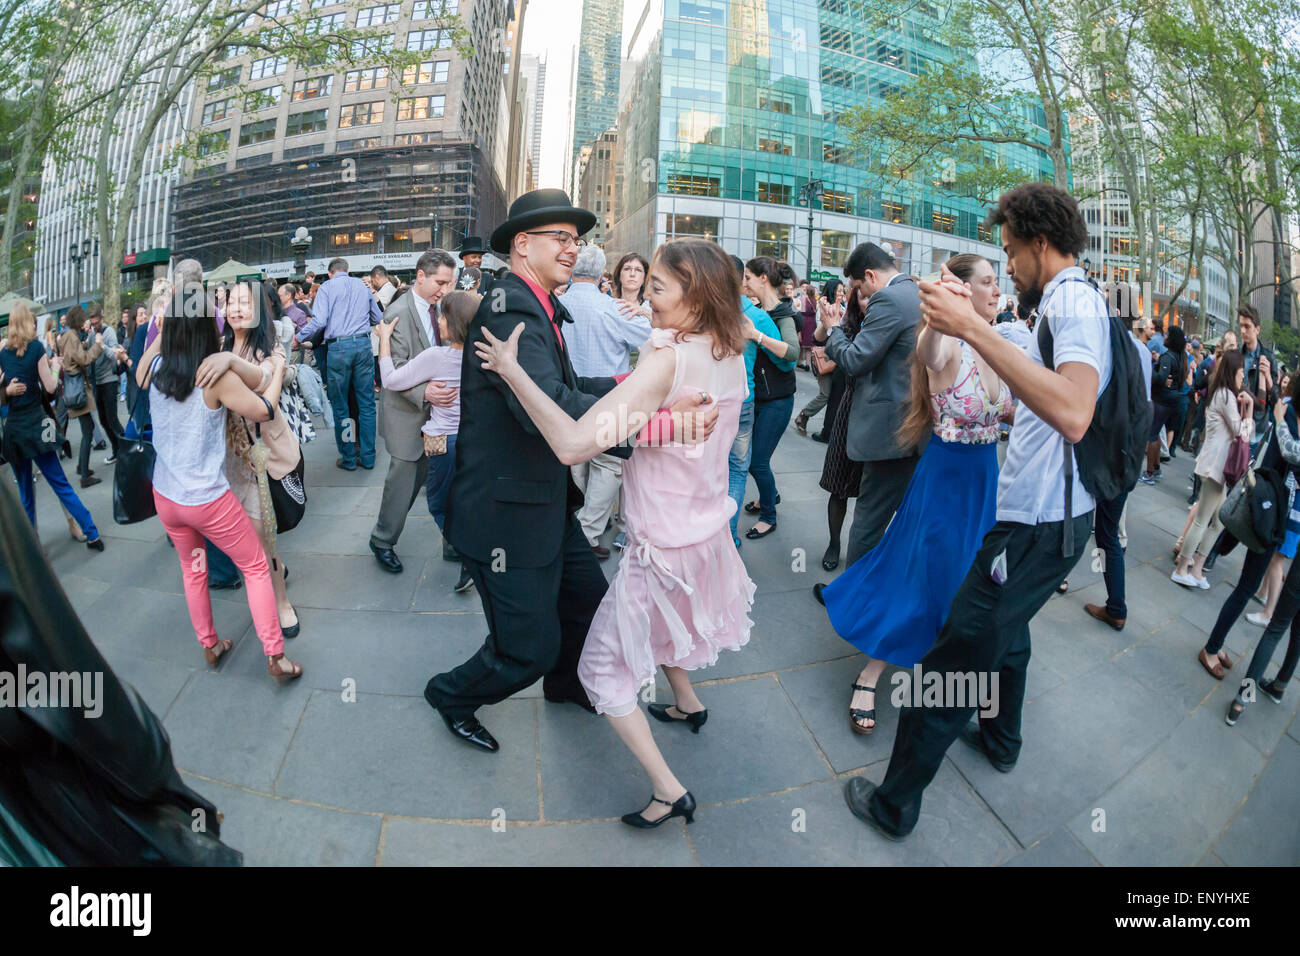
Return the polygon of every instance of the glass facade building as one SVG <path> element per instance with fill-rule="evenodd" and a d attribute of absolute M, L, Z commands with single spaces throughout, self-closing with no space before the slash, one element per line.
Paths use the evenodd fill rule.
<path fill-rule="evenodd" d="M 902 8 L 885 30 L 871 26 L 864 3 L 854 0 L 629 0 L 623 35 L 625 52 L 619 130 L 624 160 L 618 222 L 610 239 L 611 251 L 648 250 L 665 239 L 681 235 L 707 235 L 742 257 L 765 253 L 785 257 L 800 275 L 838 274 L 855 243 L 869 239 L 889 244 L 904 270 L 926 275 L 956 251 L 980 251 L 997 261 L 1000 254 L 984 229 L 985 203 L 958 195 L 931 181 L 896 181 L 880 172 L 880 158 L 870 149 L 856 150 L 847 138 L 845 112 L 900 88 L 931 62 L 960 59 L 977 69 L 972 54 L 944 48 L 938 37 L 939 5 L 922 1 Z M 1050 180 L 1051 163 L 1044 152 L 1020 145 L 988 147 L 988 162 L 1010 164 Z M 804 184 L 820 180 L 810 231 L 808 209 L 798 206 Z M 1048 142 L 1041 117 L 1035 128 Z"/>
<path fill-rule="evenodd" d="M 624 0 L 582 0 L 582 14 L 576 59 L 575 103 L 572 151 L 569 162 L 574 174 L 575 192 L 579 181 L 579 158 L 583 147 L 593 145 L 606 130 L 614 125 L 619 111 L 620 93 L 622 27 L 624 14 Z M 637 0 L 629 0 L 629 7 Z"/>

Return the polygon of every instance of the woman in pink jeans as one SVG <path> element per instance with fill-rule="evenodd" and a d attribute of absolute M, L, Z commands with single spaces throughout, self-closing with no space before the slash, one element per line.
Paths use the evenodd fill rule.
<path fill-rule="evenodd" d="M 221 350 L 216 325 L 212 316 L 158 318 L 163 331 L 146 352 L 136 372 L 139 386 L 148 387 L 156 459 L 152 485 L 158 514 L 179 556 L 189 613 L 208 665 L 215 668 L 232 647 L 230 639 L 218 639 L 214 625 L 207 583 L 205 537 L 229 556 L 243 574 L 254 625 L 268 660 L 268 674 L 281 682 L 302 676 L 302 667 L 285 657 L 276 600 L 264 549 L 248 515 L 232 491 L 224 471 L 226 449 L 225 432 L 227 409 L 254 422 L 269 422 L 276 413 L 274 405 L 248 388 L 235 372 L 227 371 L 210 387 L 196 388 L 195 376 L 203 359 Z M 279 380 L 273 382 L 267 392 L 279 393 Z M 284 365 L 277 363 L 273 376 L 282 376 Z"/>

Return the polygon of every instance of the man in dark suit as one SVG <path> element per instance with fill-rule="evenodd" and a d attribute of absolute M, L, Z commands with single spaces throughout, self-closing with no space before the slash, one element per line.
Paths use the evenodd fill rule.
<path fill-rule="evenodd" d="M 877 544 L 901 502 L 918 459 L 919 448 L 899 446 L 896 434 L 906 414 L 910 399 L 911 361 L 920 314 L 919 292 L 914 281 L 899 272 L 889 253 L 871 242 L 855 248 L 846 269 L 864 312 L 861 329 L 851 343 L 835 322 L 827 335 L 826 354 L 852 378 L 853 400 L 847 435 L 847 457 L 865 463 L 851 531 L 847 556 L 849 565 Z"/>
<path fill-rule="evenodd" d="M 573 371 L 560 327 L 572 320 L 554 292 L 568 284 L 584 233 L 591 229 L 597 217 L 573 206 L 563 190 L 543 189 L 528 193 L 513 202 L 508 220 L 491 236 L 492 251 L 510 260 L 511 270 L 484 299 L 468 329 L 461 381 L 461 419 L 444 532 L 474 579 L 490 631 L 483 647 L 463 665 L 430 678 L 424 694 L 455 737 L 490 753 L 500 745 L 474 716 L 478 707 L 498 703 L 542 678 L 546 701 L 571 702 L 595 712 L 577 678 L 577 664 L 591 620 L 607 588 L 607 581 L 574 515 L 583 496 L 507 385 L 495 374 L 483 370 L 471 347 L 485 328 L 506 339 L 520 322 L 526 327 L 519 341 L 519 363 L 536 383 L 575 419 L 617 384 L 614 378 L 578 378 Z M 686 422 L 680 439 L 691 445 L 705 440 L 717 418 L 715 411 L 695 420 L 689 413 L 697 398 L 672 408 Z M 618 447 L 607 453 L 627 459 L 631 447 Z"/>
<path fill-rule="evenodd" d="M 482 262 L 485 249 L 481 237 L 475 236 L 465 236 L 458 251 L 463 266 L 456 274 L 455 289 L 464 289 L 468 287 L 463 283 L 465 270 L 472 268 L 480 270 L 481 274 L 480 282 L 477 293 L 486 297 L 489 293 L 496 281 L 495 275 L 490 271 L 482 268 Z"/>

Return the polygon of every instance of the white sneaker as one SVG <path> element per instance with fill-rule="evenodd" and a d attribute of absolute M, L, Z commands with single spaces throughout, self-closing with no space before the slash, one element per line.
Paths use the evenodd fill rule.
<path fill-rule="evenodd" d="M 1171 574 L 1170 579 L 1174 582 L 1189 588 L 1198 588 L 1197 580 L 1189 574 L 1181 575 L 1175 569 Z"/>
<path fill-rule="evenodd" d="M 1267 627 L 1270 622 L 1270 617 L 1264 613 L 1254 612 L 1246 615 L 1246 620 L 1253 625 L 1260 627 Z"/>
<path fill-rule="evenodd" d="M 1206 577 L 1203 576 L 1194 580 L 1198 589 L 1205 590 L 1209 590 L 1211 586 Z"/>

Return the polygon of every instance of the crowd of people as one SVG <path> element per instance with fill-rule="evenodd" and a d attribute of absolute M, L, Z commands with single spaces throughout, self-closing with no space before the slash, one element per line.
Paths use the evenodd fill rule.
<path fill-rule="evenodd" d="M 908 835 L 946 750 L 959 737 L 1006 773 L 1018 758 L 1032 617 L 1061 589 L 1092 535 L 1105 555 L 1106 604 L 1085 607 L 1097 622 L 1124 629 L 1124 505 L 1133 488 L 1161 481 L 1161 463 L 1182 450 L 1197 457 L 1186 529 L 1174 547 L 1172 583 L 1203 589 L 1216 557 L 1244 544 L 1244 568 L 1198 660 L 1218 680 L 1233 666 L 1223 639 L 1253 596 L 1265 603 L 1262 637 L 1225 719 L 1234 724 L 1257 690 L 1280 702 L 1300 651 L 1300 569 L 1286 566 L 1300 540 L 1300 429 L 1292 403 L 1300 378 L 1288 379 L 1259 339 L 1259 316 L 1247 305 L 1214 351 L 1098 288 L 1078 264 L 1088 236 L 1076 202 L 1060 189 L 1032 182 L 1003 194 L 986 222 L 999 233 L 1016 300 L 1001 295 L 998 265 L 978 254 L 956 254 L 926 281 L 906 274 L 883 246 L 862 242 L 820 290 L 771 255 L 741 261 L 706 239 L 677 239 L 614 263 L 583 237 L 596 221 L 559 189 L 523 194 L 488 239 L 421 254 L 408 285 L 378 267 L 359 279 L 337 258 L 321 282 L 238 281 L 205 290 L 201 263 L 187 259 L 115 328 L 77 305 L 44 336 L 29 309 L 15 307 L 0 356 L 6 418 L 2 448 L 34 523 L 34 465 L 61 500 L 73 536 L 102 552 L 100 532 L 61 469 L 68 420 L 79 420 L 81 487 L 98 482 L 90 466 L 96 413 L 113 463 L 124 444 L 146 436 L 155 450 L 152 501 L 178 557 L 193 628 L 209 667 L 218 668 L 232 645 L 213 628 L 210 588 L 245 588 L 270 677 L 285 682 L 304 673 L 284 647 L 300 630 L 276 542 L 308 509 L 303 445 L 314 437 L 313 412 L 333 431 L 339 470 L 374 469 L 380 435 L 389 461 L 369 546 L 380 569 L 400 575 L 399 538 L 420 491 L 443 537 L 442 557 L 460 567 L 456 592 L 478 591 L 489 633 L 476 655 L 428 679 L 425 696 L 455 738 L 488 754 L 501 747 L 476 714 L 542 679 L 544 698 L 604 715 L 648 776 L 651 800 L 622 821 L 640 829 L 695 815 L 696 798 L 663 759 L 645 715 L 700 732 L 709 715 L 689 676 L 749 642 L 754 588 L 739 553 L 777 530 L 781 496 L 771 461 L 790 428 L 820 444 L 829 538 L 821 568 L 843 574 L 812 589 L 838 635 L 866 656 L 846 707 L 853 732 L 868 736 L 877 724 L 876 690 L 886 666 L 996 680 L 998 706 L 978 714 L 974 696 L 904 705 L 887 773 L 879 787 L 855 775 L 844 788 L 850 811 L 891 839 Z M 1285 520 L 1264 528 L 1231 495 L 1276 493 Z M 639 707 L 639 692 L 661 668 L 674 702 Z M 795 414 L 799 371 L 815 379 L 817 395 Z M 1277 642 L 1292 631 L 1280 671 L 1264 679 Z M 614 548 L 625 553 L 610 582 L 600 567 Z M 508 265 L 494 272 L 482 264 L 488 249 Z M 846 546 L 841 541 L 850 499 L 856 500 Z M 116 415 L 120 392 L 130 413 L 124 427 Z"/>

